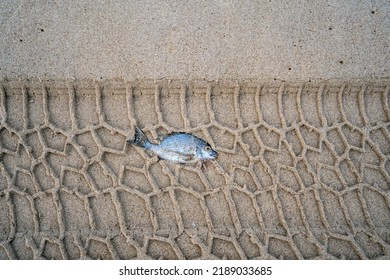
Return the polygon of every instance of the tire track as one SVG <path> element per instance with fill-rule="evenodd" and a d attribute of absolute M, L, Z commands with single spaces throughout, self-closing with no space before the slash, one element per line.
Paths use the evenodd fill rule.
<path fill-rule="evenodd" d="M 310 83 L 235 81 L 122 81 L 112 80 L 103 82 L 87 81 L 72 82 L 56 81 L 43 82 L 11 80 L 0 83 L 0 259 L 58 258 L 63 259 L 97 258 L 112 259 L 200 259 L 222 258 L 235 259 L 263 259 L 267 258 L 298 259 L 380 259 L 390 257 L 390 139 L 389 80 Z M 176 166 L 149 156 L 146 152 L 125 143 L 131 137 L 135 125 L 141 125 L 148 135 L 156 136 L 179 130 L 190 132 L 213 143 L 220 155 L 216 163 L 210 163 L 204 171 L 191 166 Z"/>

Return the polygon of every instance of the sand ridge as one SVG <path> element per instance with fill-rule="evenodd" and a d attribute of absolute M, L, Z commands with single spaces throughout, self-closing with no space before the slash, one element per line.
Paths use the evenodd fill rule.
<path fill-rule="evenodd" d="M 0 82 L 0 158 L 0 259 L 112 259 L 266 259 L 271 258 L 294 259 L 367 259 L 389 258 L 390 241 L 389 164 L 390 141 L 389 130 L 389 82 L 385 80 L 372 81 L 295 83 L 268 81 L 216 81 L 144 80 L 134 81 L 110 80 L 102 82 L 88 81 L 36 81 L 13 80 Z M 209 163 L 205 171 L 189 166 L 174 165 L 151 156 L 141 149 L 125 144 L 132 136 L 134 125 L 140 126 L 151 139 L 173 131 L 186 131 L 204 138 L 221 154 L 215 163 Z"/>

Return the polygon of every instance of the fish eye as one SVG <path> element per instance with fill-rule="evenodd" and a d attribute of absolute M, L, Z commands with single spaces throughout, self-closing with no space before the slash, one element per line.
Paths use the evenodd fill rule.
<path fill-rule="evenodd" d="M 205 146 L 204 149 L 206 151 L 210 151 L 211 149 L 211 147 L 209 146 Z"/>

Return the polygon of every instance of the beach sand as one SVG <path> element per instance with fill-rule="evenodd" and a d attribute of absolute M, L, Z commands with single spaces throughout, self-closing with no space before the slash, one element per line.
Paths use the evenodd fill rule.
<path fill-rule="evenodd" d="M 122 1 L 106 6 L 90 1 L 79 1 L 75 4 L 50 4 L 45 1 L 29 4 L 0 1 L 1 28 L 0 135 L 0 259 L 390 259 L 390 123 L 389 36 L 389 1 L 379 1 L 374 7 L 367 3 L 338 5 L 338 1 L 294 6 L 273 1 L 243 3 L 223 2 L 185 4 L 151 1 L 139 4 Z M 219 152 L 219 158 L 202 169 L 189 165 L 171 164 L 125 142 L 133 137 L 134 126 L 140 127 L 152 140 L 174 131 L 185 131 L 205 139 Z"/>

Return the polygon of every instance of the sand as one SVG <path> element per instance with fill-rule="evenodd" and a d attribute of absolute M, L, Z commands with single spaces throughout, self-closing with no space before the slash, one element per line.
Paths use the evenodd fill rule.
<path fill-rule="evenodd" d="M 294 79 L 365 78 L 389 77 L 390 69 L 389 37 L 390 23 L 390 5 L 387 0 L 371 1 L 294 1 L 201 1 L 191 1 L 185 4 L 180 1 L 129 1 L 125 0 L 109 1 L 82 0 L 71 3 L 60 1 L 14 1 L 0 0 L 0 7 L 0 63 L 0 77 L 76 78 L 109 79 L 121 77 L 127 80 L 172 78 L 189 79 L 244 79 L 253 78 L 290 80 Z"/>
<path fill-rule="evenodd" d="M 42 1 L 31 4 L 0 2 L 1 27 L 0 86 L 0 259 L 390 259 L 390 123 L 389 36 L 388 2 L 351 4 L 281 4 L 277 1 L 241 3 L 215 1 L 212 5 L 201 2 L 185 5 L 174 2 L 168 4 L 152 1 L 141 4 L 122 2 L 105 6 L 86 1 L 75 4 L 53 4 Z M 140 126 L 151 139 L 175 131 L 189 132 L 207 140 L 219 153 L 218 160 L 208 163 L 204 170 L 191 166 L 176 165 L 162 160 L 126 143 L 133 135 L 135 126 Z"/>

